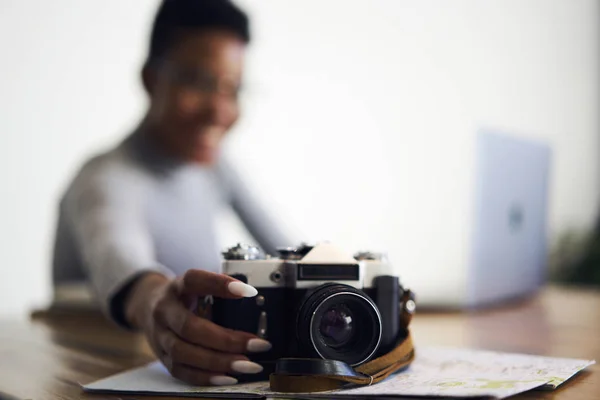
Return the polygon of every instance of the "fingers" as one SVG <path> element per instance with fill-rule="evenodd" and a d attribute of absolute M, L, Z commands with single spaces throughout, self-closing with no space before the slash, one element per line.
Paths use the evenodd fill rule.
<path fill-rule="evenodd" d="M 152 310 L 151 323 L 147 333 L 155 353 L 173 376 L 183 381 L 196 385 L 231 385 L 237 383 L 236 378 L 227 375 L 234 374 L 256 374 L 262 371 L 262 366 L 248 360 L 243 354 L 247 352 L 267 351 L 272 347 L 268 342 L 248 333 L 221 327 L 209 320 L 197 316 L 186 307 L 182 300 L 181 291 L 174 285 L 155 302 Z M 236 286 L 245 290 L 251 287 L 226 276 L 195 271 L 199 273 L 188 274 L 179 281 L 188 292 L 207 293 L 235 298 L 235 294 L 223 295 L 223 289 L 234 293 Z M 207 278 L 204 283 L 201 278 Z"/>
<path fill-rule="evenodd" d="M 248 352 L 248 342 L 256 336 L 243 332 L 228 330 L 208 320 L 191 315 L 184 324 L 181 330 L 181 337 L 193 343 L 200 344 L 206 347 L 219 351 L 239 354 Z M 197 332 L 202 332 L 202 336 L 197 335 Z"/>
<path fill-rule="evenodd" d="M 217 352 L 209 349 L 187 343 L 179 338 L 173 333 L 165 329 L 160 333 L 159 340 L 161 346 L 163 350 L 171 359 L 173 364 L 182 364 L 186 366 L 214 373 L 234 373 L 253 374 L 261 372 L 263 369 L 260 365 L 252 362 L 243 356 Z"/>
<path fill-rule="evenodd" d="M 228 329 L 222 327 L 206 319 L 198 317 L 188 310 L 179 302 L 175 299 L 171 298 L 166 298 L 155 307 L 153 317 L 160 324 L 170 329 L 181 339 L 189 343 L 199 345 L 214 350 L 227 353 L 240 354 L 248 352 L 260 352 L 269 350 L 272 346 L 266 341 L 258 338 L 250 333 Z"/>
<path fill-rule="evenodd" d="M 257 294 L 257 290 L 253 287 L 226 275 L 200 270 L 193 269 L 187 271 L 180 282 L 180 293 L 183 295 L 192 295 L 196 296 L 211 295 L 218 297 L 225 298 L 253 297 Z"/>
<path fill-rule="evenodd" d="M 210 385 L 217 386 L 233 385 L 239 382 L 235 378 L 228 376 L 212 373 L 211 373 L 181 364 L 174 364 L 169 368 L 169 371 L 174 377 L 190 384 L 198 386 L 206 386 Z"/>

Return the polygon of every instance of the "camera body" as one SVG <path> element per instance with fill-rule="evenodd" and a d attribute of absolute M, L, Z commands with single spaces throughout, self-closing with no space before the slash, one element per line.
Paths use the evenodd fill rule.
<path fill-rule="evenodd" d="M 210 298 L 211 306 L 210 318 L 217 324 L 227 328 L 253 333 L 271 343 L 273 348 L 268 352 L 248 355 L 251 360 L 262 365 L 265 369 L 260 376 L 246 377 L 241 380 L 266 379 L 273 371 L 277 360 L 283 358 L 313 358 L 339 360 L 355 367 L 392 350 L 398 342 L 406 337 L 407 333 L 401 326 L 400 314 L 403 291 L 398 278 L 393 273 L 392 267 L 382 255 L 366 252 L 350 256 L 328 242 L 312 246 L 304 244 L 296 248 L 280 249 L 277 257 L 265 255 L 257 247 L 238 245 L 224 252 L 223 273 L 255 287 L 258 291 L 257 297 L 237 299 Z"/>

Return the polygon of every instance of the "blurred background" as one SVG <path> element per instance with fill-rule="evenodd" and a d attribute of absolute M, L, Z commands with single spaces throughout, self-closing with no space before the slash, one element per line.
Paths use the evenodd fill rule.
<path fill-rule="evenodd" d="M 572 260 L 571 248 L 595 228 L 600 188 L 600 0 L 419 1 L 397 0 L 238 0 L 250 15 L 254 40 L 250 47 L 242 116 L 226 146 L 247 179 L 293 231 L 308 241 L 331 240 L 353 251 L 365 249 L 388 252 L 403 281 L 423 293 L 464 291 L 467 285 L 473 218 L 477 131 L 495 129 L 548 144 L 552 150 L 547 235 L 553 265 Z M 138 75 L 145 55 L 151 20 L 159 2 L 155 0 L 52 0 L 0 0 L 0 39 L 2 67 L 0 78 L 0 316 L 25 317 L 30 309 L 46 304 L 51 299 L 50 260 L 58 198 L 78 167 L 89 156 L 115 144 L 135 127 L 147 104 Z M 222 244 L 227 245 L 249 238 L 232 215 L 224 213 L 220 227 Z"/>

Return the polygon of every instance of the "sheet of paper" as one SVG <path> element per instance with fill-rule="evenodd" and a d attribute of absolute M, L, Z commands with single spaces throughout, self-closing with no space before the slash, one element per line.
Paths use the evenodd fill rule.
<path fill-rule="evenodd" d="M 171 377 L 161 364 L 156 363 L 107 378 L 84 386 L 85 390 L 92 392 L 108 392 L 174 395 L 200 397 L 223 397 L 234 394 L 238 397 L 256 398 L 261 397 L 345 398 L 349 396 L 356 398 L 375 396 L 423 396 L 504 398 L 536 388 L 555 388 L 579 371 L 594 363 L 595 361 L 555 358 L 464 349 L 427 347 L 417 349 L 417 357 L 409 369 L 389 378 L 385 381 L 373 386 L 321 393 L 287 395 L 270 392 L 268 382 L 261 382 L 224 387 L 195 387 L 181 382 Z"/>

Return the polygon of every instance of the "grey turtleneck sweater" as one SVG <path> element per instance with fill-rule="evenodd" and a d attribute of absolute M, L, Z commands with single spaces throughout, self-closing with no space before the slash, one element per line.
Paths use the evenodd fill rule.
<path fill-rule="evenodd" d="M 163 156 L 139 130 L 114 148 L 89 160 L 78 172 L 68 187 L 60 203 L 53 262 L 53 278 L 55 286 L 65 283 L 87 282 L 100 305 L 109 316 L 116 318 L 112 298 L 137 277 L 148 271 L 155 271 L 170 276 L 180 275 L 190 268 L 219 272 L 221 267 L 221 246 L 215 238 L 215 218 L 221 206 L 231 206 L 260 246 L 268 253 L 274 254 L 277 247 L 293 245 L 268 215 L 249 189 L 224 160 L 211 167 L 180 163 Z"/>

